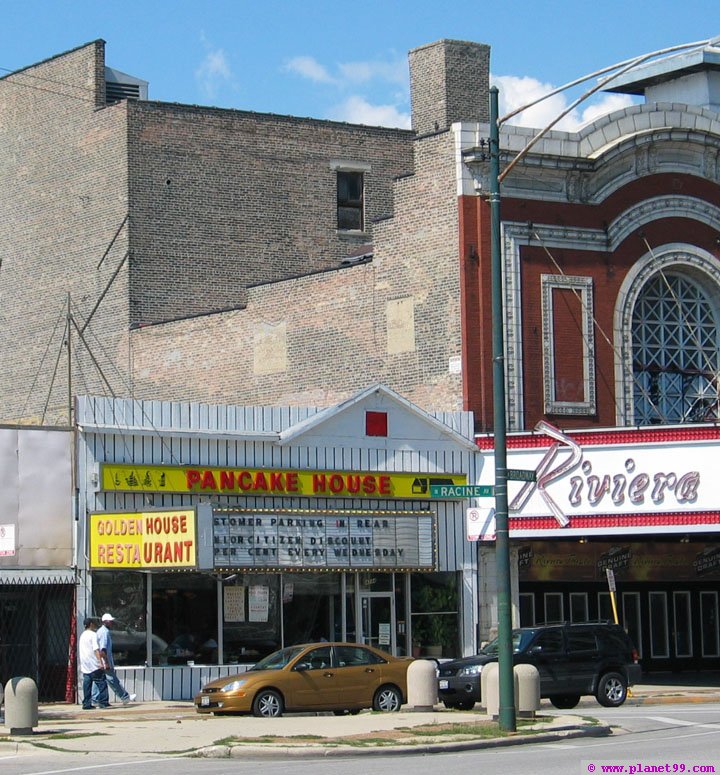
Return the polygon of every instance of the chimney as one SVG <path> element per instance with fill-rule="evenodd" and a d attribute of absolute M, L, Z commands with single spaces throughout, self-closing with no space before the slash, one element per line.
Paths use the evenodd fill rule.
<path fill-rule="evenodd" d="M 412 127 L 418 135 L 447 130 L 454 121 L 479 121 L 485 123 L 489 121 L 488 97 L 489 91 L 489 68 L 490 46 L 478 43 L 450 40 L 442 40 L 413 49 L 409 54 L 412 110 Z"/>

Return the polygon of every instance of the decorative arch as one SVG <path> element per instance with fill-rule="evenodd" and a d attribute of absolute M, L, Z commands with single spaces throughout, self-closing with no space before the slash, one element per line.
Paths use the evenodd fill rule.
<path fill-rule="evenodd" d="M 635 391 L 633 345 L 633 319 L 636 306 L 648 284 L 661 272 L 687 279 L 704 290 L 714 318 L 716 340 L 720 342 L 720 265 L 713 255 L 695 246 L 678 243 L 670 243 L 648 252 L 638 260 L 626 277 L 621 288 L 616 302 L 614 322 L 616 401 L 617 424 L 622 426 L 638 424 L 635 409 Z"/>

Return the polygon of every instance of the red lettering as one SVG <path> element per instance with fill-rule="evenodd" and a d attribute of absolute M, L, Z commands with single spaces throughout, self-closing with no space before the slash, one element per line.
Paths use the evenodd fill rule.
<path fill-rule="evenodd" d="M 234 472 L 230 471 L 220 471 L 220 490 L 233 490 L 235 487 L 235 476 Z"/>
<path fill-rule="evenodd" d="M 163 562 L 163 544 L 157 541 L 154 545 L 154 561 L 159 564 Z"/>
<path fill-rule="evenodd" d="M 186 533 L 187 531 L 187 515 L 181 515 L 179 519 L 180 524 L 179 527 L 179 531 L 177 532 Z"/>
<path fill-rule="evenodd" d="M 392 492 L 391 487 L 391 479 L 389 475 L 381 475 L 379 478 L 379 493 L 383 495 L 391 495 Z"/>
<path fill-rule="evenodd" d="M 262 471 L 256 473 L 253 489 L 256 490 L 263 490 L 267 491 L 268 487 L 265 475 Z"/>
<path fill-rule="evenodd" d="M 299 492 L 298 472 L 291 472 L 286 474 L 286 488 L 288 492 Z"/>
<path fill-rule="evenodd" d="M 200 483 L 201 477 L 200 472 L 191 468 L 186 471 L 186 483 L 187 489 L 193 489 L 196 485 Z"/>
<path fill-rule="evenodd" d="M 252 479 L 251 475 L 249 471 L 242 471 L 238 478 L 238 484 L 239 488 L 246 491 L 252 488 Z"/>
<path fill-rule="evenodd" d="M 312 489 L 314 493 L 323 492 L 326 490 L 326 476 L 323 474 L 313 474 L 312 481 Z"/>
<path fill-rule="evenodd" d="M 341 492 L 345 489 L 345 485 L 343 477 L 339 474 L 332 474 L 329 481 L 329 485 L 331 492 L 336 494 Z"/>
<path fill-rule="evenodd" d="M 153 558 L 153 543 L 147 543 L 143 545 L 143 557 L 145 565 L 151 565 Z"/>
<path fill-rule="evenodd" d="M 283 474 L 279 472 L 271 472 L 270 477 L 270 491 L 283 491 Z"/>
<path fill-rule="evenodd" d="M 202 479 L 202 489 L 210 489 L 217 490 L 217 485 L 212 471 L 208 470 L 204 472 Z"/>
<path fill-rule="evenodd" d="M 107 562 L 106 557 L 106 551 L 105 553 L 106 546 L 101 543 L 98 547 L 98 564 L 102 564 Z"/>
<path fill-rule="evenodd" d="M 347 480 L 347 488 L 348 492 L 355 494 L 360 492 L 361 486 L 361 479 L 359 475 L 348 475 Z"/>
<path fill-rule="evenodd" d="M 363 492 L 366 494 L 373 494 L 376 490 L 376 482 L 374 476 L 370 475 L 363 476 Z"/>

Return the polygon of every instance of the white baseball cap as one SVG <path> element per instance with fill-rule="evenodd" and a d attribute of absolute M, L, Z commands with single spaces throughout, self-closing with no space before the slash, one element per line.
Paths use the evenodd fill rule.
<path fill-rule="evenodd" d="M 115 621 L 115 619 L 110 613 L 106 613 L 102 615 L 101 620 L 104 622 L 108 622 Z"/>

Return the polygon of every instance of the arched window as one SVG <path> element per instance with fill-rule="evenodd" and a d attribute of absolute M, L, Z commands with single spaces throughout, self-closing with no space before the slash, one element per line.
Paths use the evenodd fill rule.
<path fill-rule="evenodd" d="M 684 267 L 670 267 L 650 275 L 640 290 L 632 311 L 632 356 L 634 420 L 637 425 L 701 422 L 718 419 L 718 349 L 720 342 L 720 317 L 717 288 L 711 294 L 706 285 Z"/>

